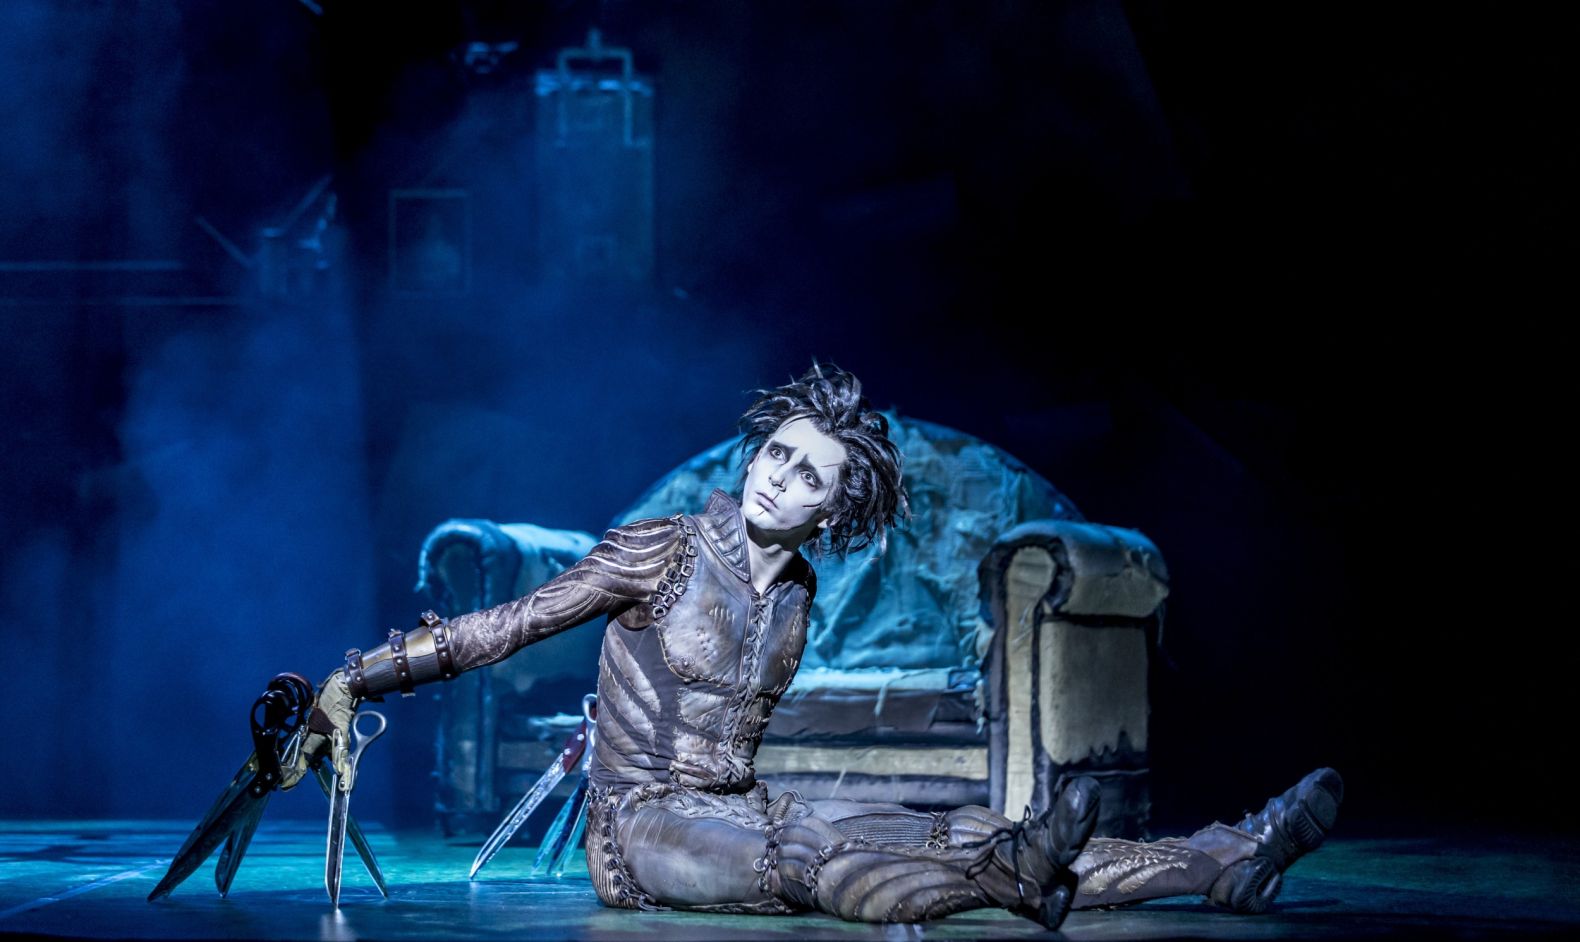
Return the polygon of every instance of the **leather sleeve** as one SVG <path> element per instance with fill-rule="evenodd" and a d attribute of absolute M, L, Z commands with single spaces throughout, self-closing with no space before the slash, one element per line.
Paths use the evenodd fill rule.
<path fill-rule="evenodd" d="M 456 667 L 462 671 L 492 664 L 537 641 L 602 615 L 616 614 L 633 605 L 648 603 L 680 543 L 682 530 L 676 519 L 649 519 L 614 528 L 584 558 L 525 597 L 488 609 L 451 619 L 451 642 Z"/>

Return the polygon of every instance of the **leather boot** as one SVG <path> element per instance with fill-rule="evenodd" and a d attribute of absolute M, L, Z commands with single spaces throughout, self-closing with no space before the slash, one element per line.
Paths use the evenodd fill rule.
<path fill-rule="evenodd" d="M 1011 824 L 1007 820 L 980 839 L 942 847 L 908 846 L 847 840 L 829 824 L 812 817 L 789 825 L 780 834 L 770 889 L 797 908 L 817 909 L 856 922 L 920 922 L 975 908 L 997 906 L 1034 920 L 1050 930 L 1060 926 L 1075 894 L 1075 879 L 1070 867 L 1095 828 L 1099 790 L 1096 781 L 1084 778 L 1068 784 L 1050 810 L 1033 821 Z"/>
<path fill-rule="evenodd" d="M 1332 768 L 1321 768 L 1307 775 L 1294 786 L 1269 801 L 1260 812 L 1246 816 L 1234 829 L 1254 837 L 1259 844 L 1253 856 L 1230 865 L 1214 883 L 1207 895 L 1213 902 L 1237 912 L 1258 913 L 1265 911 L 1280 890 L 1282 873 L 1298 859 L 1320 845 L 1334 825 L 1344 791 L 1342 778 Z"/>
<path fill-rule="evenodd" d="M 1101 789 L 1095 779 L 1083 777 L 1069 782 L 1061 791 L 1052 808 L 1027 829 L 1028 845 L 1041 860 L 1053 864 L 1053 876 L 1040 887 L 1039 899 L 1034 906 L 1021 901 L 1015 906 L 1008 907 L 1011 912 L 1031 918 L 1050 930 L 1058 928 L 1068 913 L 1075 898 L 1077 880 L 1070 867 L 1091 837 L 1096 823 Z"/>
<path fill-rule="evenodd" d="M 1343 790 L 1342 781 L 1332 769 L 1319 769 L 1237 825 L 1213 824 L 1186 838 L 1169 838 L 1147 843 L 1106 838 L 1092 839 L 1071 868 L 1079 878 L 1075 908 L 1113 907 L 1172 896 L 1206 895 L 1210 901 L 1240 913 L 1264 912 L 1280 890 L 1282 872 L 1302 855 L 1317 847 L 1334 824 Z"/>

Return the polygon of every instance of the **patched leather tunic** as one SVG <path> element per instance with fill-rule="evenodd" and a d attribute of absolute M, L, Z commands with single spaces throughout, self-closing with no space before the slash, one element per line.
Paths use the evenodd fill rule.
<path fill-rule="evenodd" d="M 495 662 L 540 639 L 605 613 L 609 616 L 600 658 L 598 732 L 590 777 L 601 792 L 618 792 L 647 783 L 665 783 L 723 793 L 744 793 L 755 783 L 752 761 L 773 709 L 793 678 L 803 653 L 815 583 L 812 567 L 798 554 L 764 594 L 751 588 L 744 522 L 738 504 L 717 490 L 702 514 L 639 521 L 613 529 L 584 559 L 524 598 L 453 620 L 452 642 L 456 664 L 462 671 Z"/>
<path fill-rule="evenodd" d="M 798 554 L 765 593 L 756 593 L 750 583 L 744 525 L 739 507 L 720 491 L 715 493 L 703 515 L 671 518 L 677 539 L 652 596 L 612 619 L 605 633 L 600 660 L 598 736 L 591 772 L 595 785 L 618 788 L 660 781 L 719 792 L 743 792 L 755 783 L 752 761 L 772 711 L 794 676 L 806 642 L 808 616 L 815 589 L 813 570 Z"/>

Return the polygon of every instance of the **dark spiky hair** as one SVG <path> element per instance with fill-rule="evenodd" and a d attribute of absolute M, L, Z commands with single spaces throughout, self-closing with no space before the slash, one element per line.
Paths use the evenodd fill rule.
<path fill-rule="evenodd" d="M 909 517 L 908 499 L 902 480 L 902 454 L 889 437 L 889 422 L 862 394 L 861 382 L 852 374 L 832 364 L 825 366 L 816 363 L 798 380 L 777 388 L 757 390 L 758 398 L 740 418 L 743 487 L 746 466 L 774 432 L 787 423 L 805 417 L 817 431 L 838 441 L 846 449 L 847 457 L 828 503 L 830 515 L 824 539 L 813 547 L 842 557 L 875 544 L 881 554 L 887 546 L 887 529 Z"/>

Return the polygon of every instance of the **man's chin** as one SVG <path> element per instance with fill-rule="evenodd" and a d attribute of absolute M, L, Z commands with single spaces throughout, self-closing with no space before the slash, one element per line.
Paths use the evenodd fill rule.
<path fill-rule="evenodd" d="M 782 537 L 792 534 L 795 528 L 787 527 L 768 509 L 755 506 L 745 515 L 747 523 L 754 529 L 760 533 L 775 537 Z"/>

